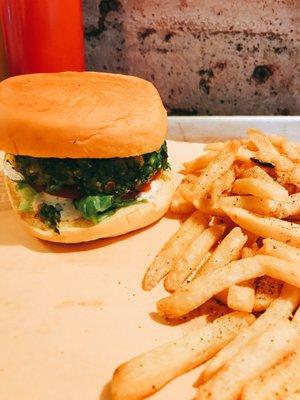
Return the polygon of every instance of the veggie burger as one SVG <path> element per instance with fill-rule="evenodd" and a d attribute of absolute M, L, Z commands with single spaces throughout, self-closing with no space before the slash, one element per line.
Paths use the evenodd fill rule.
<path fill-rule="evenodd" d="M 169 169 L 166 142 L 167 121 L 166 113 L 157 90 L 150 82 L 136 77 L 94 72 L 67 72 L 24 75 L 10 78 L 0 83 L 0 148 L 5 151 L 4 170 L 8 192 L 13 207 L 31 233 L 38 238 L 56 242 L 73 243 L 120 235 L 149 225 L 161 217 L 167 210 L 173 193 L 173 186 Z"/>

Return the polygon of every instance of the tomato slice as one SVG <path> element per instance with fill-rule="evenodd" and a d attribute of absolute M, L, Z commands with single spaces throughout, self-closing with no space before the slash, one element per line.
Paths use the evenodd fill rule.
<path fill-rule="evenodd" d="M 71 199 L 76 199 L 81 197 L 82 195 L 80 191 L 78 189 L 74 188 L 62 188 L 57 192 L 53 195 L 60 197 Z"/>

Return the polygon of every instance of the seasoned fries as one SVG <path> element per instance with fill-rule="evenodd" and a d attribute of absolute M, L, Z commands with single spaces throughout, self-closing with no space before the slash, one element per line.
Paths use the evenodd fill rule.
<path fill-rule="evenodd" d="M 231 168 L 223 175 L 213 182 L 212 187 L 210 191 L 210 194 L 211 200 L 213 204 L 217 202 L 224 192 L 229 191 L 230 191 L 233 183 L 235 179 L 235 175 L 233 169 Z"/>
<path fill-rule="evenodd" d="M 257 279 L 256 284 L 255 299 L 253 309 L 254 312 L 262 311 L 266 310 L 270 305 L 279 295 L 281 291 L 282 287 L 282 282 L 269 276 L 264 276 Z"/>
<path fill-rule="evenodd" d="M 235 155 L 237 150 L 237 142 L 232 142 L 224 147 L 217 158 L 210 163 L 203 171 L 199 177 L 193 189 L 195 193 L 195 199 L 193 203 L 197 209 L 198 207 L 198 200 L 204 197 L 208 192 L 211 187 L 212 183 L 221 176 L 225 174 L 231 167 L 235 159 Z"/>
<path fill-rule="evenodd" d="M 158 390 L 171 380 L 189 370 L 205 362 L 233 338 L 239 331 L 252 323 L 256 319 L 253 315 L 244 313 L 234 312 L 221 317 L 196 331 L 182 337 L 169 343 L 166 343 L 157 348 L 135 358 L 117 368 L 112 381 L 112 400 L 137 400 L 142 399 Z"/>
<path fill-rule="evenodd" d="M 189 245 L 207 226 L 207 219 L 200 211 L 196 211 L 185 221 L 179 229 L 168 241 L 163 247 L 149 268 L 145 275 L 143 282 L 143 287 L 145 290 L 149 290 L 155 286 L 172 268 L 177 259 L 181 256 Z"/>
<path fill-rule="evenodd" d="M 249 130 L 248 135 L 251 142 L 256 146 L 261 158 L 265 161 L 273 164 L 277 167 L 279 171 L 287 171 L 293 169 L 293 162 L 285 156 L 281 155 L 278 151 L 272 144 L 270 140 L 267 136 L 262 134 L 259 130 Z"/>
<path fill-rule="evenodd" d="M 237 400 L 245 383 L 257 377 L 271 367 L 277 362 L 291 352 L 296 346 L 299 341 L 299 333 L 289 320 L 280 320 L 276 325 L 261 333 L 261 335 L 254 338 L 237 354 L 231 359 L 229 364 L 224 365 L 211 380 L 200 386 L 195 400 Z"/>
<path fill-rule="evenodd" d="M 233 221 L 241 227 L 250 231 L 264 238 L 268 238 L 269 237 L 279 241 L 281 241 L 296 247 L 300 247 L 300 225 L 295 223 L 290 222 L 276 218 L 263 216 L 258 215 L 241 208 L 227 207 L 222 207 L 222 208 L 226 215 L 230 217 Z"/>
<path fill-rule="evenodd" d="M 157 309 L 160 314 L 168 318 L 174 318 L 182 316 L 193 310 L 214 296 L 218 293 L 234 284 L 247 280 L 265 275 L 282 280 L 290 284 L 300 288 L 300 268 L 296 265 L 288 261 L 269 256 L 258 255 L 251 258 L 246 258 L 232 262 L 224 266 L 219 267 L 196 278 L 184 286 L 180 288 L 170 296 L 162 299 L 157 302 Z"/>
<path fill-rule="evenodd" d="M 243 195 L 248 195 L 250 194 L 258 197 L 264 199 L 279 200 L 287 200 L 289 195 L 287 190 L 280 185 L 276 182 L 269 182 L 262 179 L 254 178 L 243 178 L 241 179 L 237 179 L 232 186 L 232 192 L 236 194 Z"/>
<path fill-rule="evenodd" d="M 276 201 L 269 199 L 264 199 L 259 197 L 251 196 L 229 196 L 225 197 L 222 197 L 218 202 L 214 208 L 212 208 L 212 213 L 215 208 L 230 207 L 236 207 L 245 209 L 261 215 L 272 215 L 276 213 L 279 207 L 280 203 Z"/>
<path fill-rule="evenodd" d="M 170 209 L 173 213 L 178 214 L 189 214 L 194 211 L 195 207 L 183 197 L 182 192 L 181 194 L 182 187 L 186 186 L 184 187 L 190 188 L 193 184 L 194 176 L 196 179 L 196 176 L 194 175 L 189 174 L 182 180 L 180 186 L 178 186 L 174 194 L 171 202 Z"/>
<path fill-rule="evenodd" d="M 112 383 L 112 400 L 139 400 L 154 393 L 175 377 L 205 362 L 201 376 L 197 382 L 198 390 L 195 400 L 258 400 L 263 399 L 300 400 L 300 173 L 300 145 L 290 142 L 282 136 L 266 136 L 260 130 L 248 130 L 248 137 L 238 140 L 206 144 L 204 154 L 191 161 L 185 162 L 182 172 L 184 177 L 173 198 L 171 209 L 174 213 L 191 215 L 160 251 L 145 275 L 143 287 L 147 290 L 151 289 L 165 276 L 164 286 L 172 294 L 157 301 L 157 310 L 161 317 L 171 319 L 176 323 L 201 315 L 201 324 L 191 333 L 139 356 L 122 365 L 116 370 Z M 200 312 L 209 304 L 216 304 L 226 310 L 213 322 L 208 322 Z M 255 319 L 251 312 L 257 313 Z"/>
<path fill-rule="evenodd" d="M 281 242 L 268 238 L 263 240 L 263 245 L 259 252 L 262 254 L 270 255 L 276 257 L 300 264 L 300 249 L 291 246 Z"/>
<path fill-rule="evenodd" d="M 243 331 L 232 341 L 226 346 L 207 364 L 202 377 L 205 382 L 212 377 L 219 369 L 228 363 L 248 343 L 254 338 L 260 336 L 262 332 L 268 329 L 272 326 L 276 326 L 278 321 L 282 319 L 287 320 L 300 302 L 300 290 L 292 286 L 286 284 L 283 288 L 280 297 L 273 302 L 270 306 L 253 324 L 249 329 Z"/>
<path fill-rule="evenodd" d="M 261 167 L 257 166 L 250 168 L 245 170 L 243 173 L 243 178 L 252 178 L 259 179 L 263 180 L 267 182 L 276 183 L 271 177 L 269 174 L 264 171 Z M 279 185 L 283 190 L 285 188 L 283 188 Z"/>
<path fill-rule="evenodd" d="M 289 396 L 284 400 L 300 400 L 300 388 L 299 388 L 296 393 Z"/>
<path fill-rule="evenodd" d="M 289 198 L 285 201 L 280 203 L 278 208 L 277 209 L 276 213 L 277 215 L 276 216 L 280 218 L 286 218 L 288 217 L 300 215 L 300 192 L 290 195 Z"/>
<path fill-rule="evenodd" d="M 246 385 L 242 392 L 242 400 L 263 400 L 267 398 L 282 399 L 282 400 L 286 399 L 286 396 L 293 394 L 298 389 L 300 389 L 300 348 L 298 348 L 283 360 L 275 365 L 261 376 L 250 382 Z"/>
<path fill-rule="evenodd" d="M 241 251 L 247 240 L 247 237 L 238 226 L 230 231 L 226 237 L 222 240 L 213 253 L 206 264 L 202 266 L 197 273 L 197 277 L 209 271 L 212 271 L 216 268 L 220 266 L 224 266 L 230 262 L 239 258 Z"/>
<path fill-rule="evenodd" d="M 250 287 L 237 285 L 233 285 L 228 288 L 227 303 L 228 307 L 234 310 L 236 310 L 248 312 L 252 312 L 255 302 L 255 289 Z"/>
<path fill-rule="evenodd" d="M 178 289 L 181 285 L 191 273 L 195 270 L 197 266 L 202 260 L 210 249 L 220 240 L 223 234 L 225 229 L 225 225 L 217 225 L 208 228 L 201 233 L 190 245 L 186 250 L 179 260 L 165 278 L 164 285 L 167 291 L 172 292 Z"/>

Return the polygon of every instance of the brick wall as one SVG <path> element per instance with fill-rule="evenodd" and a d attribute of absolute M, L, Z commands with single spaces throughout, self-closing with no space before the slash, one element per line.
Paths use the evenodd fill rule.
<path fill-rule="evenodd" d="M 297 99 L 296 64 L 299 57 L 296 50 L 299 45 L 299 6 L 300 2 L 289 0 L 284 1 L 268 0 L 166 0 L 162 1 L 152 0 L 83 0 L 85 17 L 85 36 L 87 64 L 89 69 L 100 71 L 112 71 L 140 76 L 152 81 L 159 89 L 166 107 L 171 114 L 205 115 L 258 114 L 292 115 L 299 114 L 300 105 Z"/>

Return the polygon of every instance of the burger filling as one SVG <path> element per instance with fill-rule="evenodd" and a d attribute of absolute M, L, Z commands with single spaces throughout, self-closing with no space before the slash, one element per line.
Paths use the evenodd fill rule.
<path fill-rule="evenodd" d="M 103 159 L 40 158 L 16 155 L 7 155 L 6 160 L 6 170 L 12 170 L 13 174 L 7 173 L 10 178 L 18 181 L 17 187 L 21 200 L 19 206 L 20 211 L 34 213 L 46 226 L 59 232 L 59 222 L 83 218 L 96 224 L 105 218 L 115 213 L 117 209 L 142 201 L 148 201 L 144 193 L 152 180 L 164 170 L 169 168 L 166 142 L 158 151 L 134 157 Z"/>

